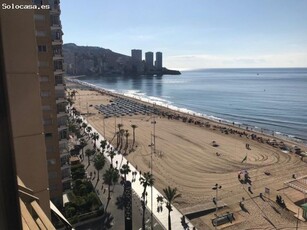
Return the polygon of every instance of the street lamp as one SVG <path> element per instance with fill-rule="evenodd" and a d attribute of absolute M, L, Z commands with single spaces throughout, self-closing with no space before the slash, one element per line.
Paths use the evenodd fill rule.
<path fill-rule="evenodd" d="M 218 204 L 218 190 L 222 188 L 222 186 L 216 183 L 214 187 L 211 189 L 216 191 L 216 195 L 214 199 L 213 197 L 213 202 L 215 203 L 216 207 L 216 214 L 217 216 Z"/>
<path fill-rule="evenodd" d="M 153 186 L 151 186 L 151 229 L 153 229 Z M 151 148 L 151 164 L 150 162 L 151 175 L 153 175 L 153 171 L 152 170 L 153 166 L 152 162 L 153 148 L 154 146 L 155 148 L 155 144 L 152 141 L 152 133 L 151 136 L 151 144 L 147 146 Z"/>

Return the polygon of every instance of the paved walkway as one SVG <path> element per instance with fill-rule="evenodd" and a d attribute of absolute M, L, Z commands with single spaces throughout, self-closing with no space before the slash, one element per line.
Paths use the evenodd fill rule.
<path fill-rule="evenodd" d="M 92 173 L 92 177 L 90 179 L 97 194 L 104 206 L 107 204 L 108 189 L 108 185 L 104 184 L 102 176 L 106 170 L 110 168 L 110 163 L 111 162 L 107 161 L 103 169 L 99 173 L 100 179 L 97 183 L 97 171 L 94 167 L 94 164 L 92 160 L 93 156 L 90 159 L 90 166 L 88 163 L 88 158 L 86 155 L 85 158 L 80 161 L 85 167 L 88 176 Z M 111 187 L 111 199 L 108 206 L 107 211 L 111 213 L 114 218 L 113 221 L 113 225 L 112 229 L 121 230 L 125 230 L 124 213 L 124 209 L 119 208 L 120 204 L 118 201 L 118 197 L 121 197 L 123 193 L 123 187 L 121 184 L 117 184 Z M 137 229 L 140 230 L 142 226 L 142 209 L 140 200 L 136 193 L 133 190 L 132 197 L 132 211 L 133 229 Z M 92 229 L 99 230 L 102 224 L 98 221 L 93 221 L 84 226 L 80 227 L 80 229 L 84 229 L 85 226 L 88 229 Z M 154 230 L 162 230 L 165 228 L 156 220 L 158 219 L 154 218 Z M 147 209 L 145 213 L 145 218 L 147 221 L 146 225 L 146 229 L 150 229 L 150 224 L 148 221 L 150 218 L 150 211 Z M 88 149 L 93 149 L 93 143 L 91 139 L 87 145 L 84 149 L 84 153 Z M 78 144 L 78 140 L 74 137 L 72 140 L 73 145 Z"/>
<path fill-rule="evenodd" d="M 162 196 L 162 195 L 154 186 L 152 190 L 153 200 L 153 214 L 158 220 L 162 226 L 166 229 L 168 228 L 168 211 L 165 206 L 164 204 L 163 206 L 163 212 L 157 212 L 157 210 L 158 204 L 156 199 L 157 195 Z M 133 177 L 132 172 L 137 172 L 137 174 L 135 178 L 134 176 L 135 181 L 136 182 L 132 183 L 132 188 L 135 194 L 140 198 L 143 191 L 143 187 L 139 182 L 140 175 L 139 173 L 133 165 L 129 164 L 131 171 L 127 176 L 127 180 L 132 181 Z M 183 227 L 181 223 L 181 218 L 183 215 L 173 206 L 172 205 L 173 210 L 171 213 L 172 225 L 172 229 L 183 229 Z M 113 159 L 113 163 L 114 162 L 118 161 L 118 168 L 121 168 L 121 165 L 126 164 L 127 162 L 126 158 L 121 155 L 117 154 L 116 155 Z M 100 141 L 104 140 L 104 138 L 94 127 L 89 124 L 85 118 L 81 117 L 85 123 L 86 123 L 92 128 L 92 132 L 96 132 L 99 133 L 99 140 L 97 140 L 96 147 L 100 146 Z M 148 196 L 147 207 L 150 211 L 151 209 L 151 188 L 148 188 L 147 190 Z M 194 226 L 192 224 L 186 217 L 185 220 L 190 230 L 192 230 Z M 112 160 L 108 157 L 106 151 L 104 154 L 106 158 L 110 161 Z"/>

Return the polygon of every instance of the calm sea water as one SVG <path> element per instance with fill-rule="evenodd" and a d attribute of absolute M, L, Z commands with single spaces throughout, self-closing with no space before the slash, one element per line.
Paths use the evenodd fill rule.
<path fill-rule="evenodd" d="M 153 76 L 139 76 L 83 77 L 78 80 L 93 84 L 102 88 L 114 91 L 173 108 L 204 115 L 214 119 L 222 120 L 222 122 L 234 122 L 243 126 L 248 125 L 256 129 L 297 138 L 307 141 L 307 68 L 285 68 L 281 69 L 211 69 L 192 71 L 185 71 L 179 76 L 165 76 L 161 77 Z"/>

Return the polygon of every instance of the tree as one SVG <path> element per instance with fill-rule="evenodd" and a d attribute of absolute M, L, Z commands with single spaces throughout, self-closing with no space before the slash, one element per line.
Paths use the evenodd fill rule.
<path fill-rule="evenodd" d="M 90 156 L 94 155 L 96 151 L 93 149 L 87 149 L 85 152 L 85 154 L 88 158 L 88 165 L 90 165 Z"/>
<path fill-rule="evenodd" d="M 77 118 L 76 121 L 76 122 L 80 127 L 82 123 L 82 119 L 81 118 Z"/>
<path fill-rule="evenodd" d="M 172 203 L 178 198 L 181 197 L 181 194 L 177 194 L 177 188 L 172 188 L 169 186 L 163 190 L 165 196 L 166 202 L 166 207 L 168 210 L 168 230 L 171 230 L 171 214 L 170 216 L 171 211 L 173 211 L 172 207 Z"/>
<path fill-rule="evenodd" d="M 80 179 L 84 179 L 85 175 L 85 172 L 84 165 L 80 164 L 79 165 L 75 165 L 71 167 L 71 171 L 72 179 L 75 180 Z"/>
<path fill-rule="evenodd" d="M 117 124 L 118 130 L 117 134 L 116 132 L 117 138 L 117 148 L 119 146 L 120 142 L 121 133 L 121 129 L 123 126 L 123 124 L 119 124 L 121 123 Z"/>
<path fill-rule="evenodd" d="M 94 143 L 94 148 L 96 148 L 96 142 L 99 138 L 99 134 L 96 132 L 93 133 L 91 138 L 93 139 Z"/>
<path fill-rule="evenodd" d="M 131 126 L 133 130 L 133 138 L 132 149 L 134 147 L 135 141 L 135 130 L 137 127 L 137 125 L 132 124 Z"/>
<path fill-rule="evenodd" d="M 113 167 L 113 159 L 116 154 L 114 151 L 109 151 L 108 153 L 108 157 L 110 157 L 111 161 L 110 167 Z"/>
<path fill-rule="evenodd" d="M 124 134 L 126 138 L 126 142 L 125 149 L 129 148 L 128 147 L 128 139 L 130 135 L 127 129 L 125 133 L 126 134 Z"/>
<path fill-rule="evenodd" d="M 79 138 L 79 143 L 82 150 L 82 155 L 84 159 L 84 148 L 87 144 L 87 143 L 82 137 L 80 140 Z"/>
<path fill-rule="evenodd" d="M 120 173 L 125 175 L 124 176 L 125 182 L 126 180 L 126 175 L 130 173 L 131 171 L 128 163 L 126 164 L 124 164 L 120 170 Z"/>
<path fill-rule="evenodd" d="M 87 126 L 86 129 L 87 134 L 90 135 L 90 133 L 92 130 L 93 129 L 89 126 Z"/>
<path fill-rule="evenodd" d="M 121 148 L 120 146 L 121 149 L 123 145 L 123 138 L 125 131 L 126 130 L 122 129 L 118 132 L 121 132 L 119 133 L 120 137 L 120 144 Z"/>
<path fill-rule="evenodd" d="M 103 153 L 107 144 L 107 141 L 106 140 L 102 140 L 101 142 L 100 140 L 100 146 L 102 150 L 102 154 Z"/>
<path fill-rule="evenodd" d="M 87 125 L 84 121 L 82 124 L 82 127 L 84 130 L 85 133 L 85 130 L 87 126 Z"/>
<path fill-rule="evenodd" d="M 148 186 L 153 186 L 154 184 L 154 179 L 151 173 L 149 172 L 145 172 L 141 178 L 140 176 L 140 183 L 143 187 L 144 189 L 142 195 L 142 206 L 143 210 L 142 221 L 142 229 L 144 230 L 145 228 L 145 219 L 146 201 L 146 190 Z"/>
<path fill-rule="evenodd" d="M 97 181 L 99 181 L 99 171 L 104 167 L 105 163 L 105 157 L 103 155 L 99 154 L 95 156 L 94 161 L 94 166 L 97 171 Z"/>
<path fill-rule="evenodd" d="M 117 169 L 112 167 L 105 171 L 105 173 L 103 175 L 104 183 L 108 185 L 108 196 L 107 200 L 108 198 L 107 204 L 105 210 L 106 211 L 110 200 L 111 198 L 110 193 L 110 189 L 111 185 L 115 184 L 118 181 L 119 177 L 119 173 Z"/>

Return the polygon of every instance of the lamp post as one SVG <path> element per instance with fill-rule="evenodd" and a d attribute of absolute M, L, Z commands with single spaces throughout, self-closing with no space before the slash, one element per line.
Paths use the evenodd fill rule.
<path fill-rule="evenodd" d="M 216 191 L 216 195 L 214 199 L 213 197 L 213 202 L 215 203 L 216 207 L 216 212 L 215 214 L 217 218 L 218 203 L 218 190 L 222 188 L 222 186 L 216 183 L 214 187 L 212 189 Z M 217 220 L 215 224 L 215 229 L 217 229 Z"/>
<path fill-rule="evenodd" d="M 218 204 L 218 190 L 222 188 L 222 186 L 216 183 L 214 187 L 212 189 L 216 191 L 215 201 L 216 209 L 216 214 L 217 216 Z"/>
<path fill-rule="evenodd" d="M 153 148 L 155 146 L 152 140 L 153 135 L 152 134 L 151 132 L 151 144 L 149 146 L 151 149 L 151 159 L 150 163 L 151 161 L 150 165 L 151 175 L 153 175 L 153 171 L 152 170 L 153 166 L 152 162 Z M 153 229 L 153 186 L 151 186 L 151 229 Z"/>

